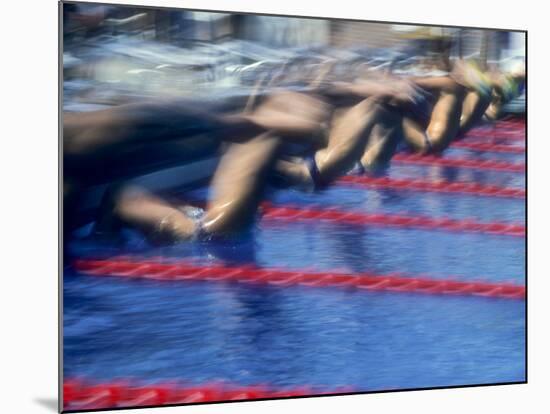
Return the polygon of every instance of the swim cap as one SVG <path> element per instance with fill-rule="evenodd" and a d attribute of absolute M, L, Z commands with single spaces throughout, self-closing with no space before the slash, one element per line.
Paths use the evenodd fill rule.
<path fill-rule="evenodd" d="M 502 83 L 500 88 L 502 93 L 502 97 L 504 102 L 508 102 L 522 94 L 523 88 L 523 82 L 511 75 L 508 74 L 503 76 Z"/>
<path fill-rule="evenodd" d="M 523 58 L 516 58 L 508 61 L 503 64 L 502 67 L 504 73 L 502 85 L 501 87 L 504 101 L 508 101 L 514 99 L 522 94 L 525 84 L 525 62 Z"/>

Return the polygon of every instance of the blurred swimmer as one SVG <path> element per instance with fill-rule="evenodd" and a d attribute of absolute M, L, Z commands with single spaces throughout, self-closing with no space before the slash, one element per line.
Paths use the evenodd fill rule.
<path fill-rule="evenodd" d="M 463 86 L 450 76 L 438 76 L 434 77 L 415 78 L 413 83 L 429 92 L 432 98 L 432 108 L 427 117 L 407 115 L 403 117 L 403 128 L 405 140 L 416 150 L 421 153 L 439 152 L 446 148 L 457 134 L 459 129 L 462 106 L 466 91 Z"/>
<path fill-rule="evenodd" d="M 301 161 L 281 159 L 276 164 L 276 175 L 288 184 L 308 188 L 319 188 L 327 185 L 337 178 L 351 170 L 359 163 L 365 167 L 372 166 L 378 162 L 387 161 L 394 153 L 400 135 L 396 133 L 400 126 L 398 113 L 393 108 L 400 105 L 410 104 L 414 99 L 415 89 L 407 82 L 394 80 L 393 84 L 389 82 L 364 81 L 360 83 L 335 83 L 313 91 L 312 95 L 330 104 L 332 111 L 322 123 L 326 131 L 324 140 L 325 146 L 316 150 Z M 275 103 L 268 101 L 267 109 Z"/>
<path fill-rule="evenodd" d="M 402 37 L 416 45 L 414 56 L 414 66 L 410 67 L 404 71 L 403 75 L 424 91 L 425 102 L 404 114 L 402 122 L 403 132 L 405 141 L 416 151 L 420 153 L 428 153 L 439 152 L 446 148 L 459 131 L 463 104 L 467 91 L 466 87 L 456 79 L 461 70 L 460 64 L 453 67 L 450 57 L 453 44 L 453 37 L 442 28 L 424 27 L 412 27 L 412 30 L 408 30 L 403 33 Z"/>
<path fill-rule="evenodd" d="M 271 130 L 246 139 L 233 140 L 224 152 L 211 182 L 212 196 L 203 212 L 197 214 L 195 209 L 169 201 L 142 188 L 120 185 L 111 190 L 105 200 L 96 229 L 101 232 L 112 232 L 123 226 L 139 229 L 151 242 L 167 243 L 200 238 L 226 237 L 241 232 L 252 224 L 266 188 L 267 177 L 277 159 L 278 154 L 284 140 L 281 136 L 296 142 L 308 142 L 303 136 L 316 136 L 316 130 L 328 116 L 326 103 L 310 96 L 289 92 L 282 92 L 266 98 L 244 118 Z M 363 99 L 335 121 L 336 125 L 331 128 L 326 147 L 316 152 L 325 178 L 345 172 L 344 166 L 353 165 L 354 156 L 361 156 L 365 142 L 361 139 L 365 129 L 370 130 L 379 108 L 380 94 L 375 97 Z"/>
<path fill-rule="evenodd" d="M 468 89 L 463 103 L 462 112 L 460 122 L 459 136 L 462 136 L 470 129 L 481 120 L 485 112 L 491 103 L 493 88 L 488 68 L 487 60 L 490 38 L 488 32 L 483 32 L 483 36 L 481 42 L 481 46 L 478 59 L 469 59 L 465 62 L 461 60 L 457 63 L 462 66 L 462 84 Z M 462 60 L 462 41 L 460 41 L 460 57 Z M 462 40 L 460 35 L 458 40 Z"/>
<path fill-rule="evenodd" d="M 292 141 L 308 143 L 319 136 L 320 120 L 326 118 L 325 109 L 321 102 L 308 97 L 301 97 L 285 107 L 265 111 L 260 103 L 257 110 L 247 114 L 228 114 L 199 111 L 180 101 L 163 101 L 124 105 L 94 112 L 64 115 L 63 147 L 64 151 L 64 189 L 65 228 L 69 230 L 79 223 L 71 219 L 83 192 L 94 184 L 112 182 L 164 168 L 169 163 L 183 163 L 206 146 L 213 150 L 226 148 L 212 182 L 217 194 L 207 210 L 203 231 L 209 234 L 225 233 L 234 228 L 240 227 L 251 218 L 257 207 L 258 195 L 264 187 L 265 175 L 275 157 L 280 141 L 267 131 L 274 131 Z M 157 208 L 159 197 L 131 197 L 123 191 L 114 212 L 120 216 L 120 221 L 150 231 L 150 223 L 158 223 L 159 215 L 167 207 Z M 179 214 L 169 218 L 163 217 L 163 223 L 176 221 L 177 225 L 170 224 L 162 233 L 168 232 L 173 236 L 179 231 L 190 230 L 178 220 Z M 272 100 L 282 99 L 274 95 Z"/>
<path fill-rule="evenodd" d="M 80 113 L 64 113 L 63 146 L 65 177 L 70 181 L 84 185 L 104 183 L 157 169 L 171 162 L 177 162 L 207 147 L 217 148 L 222 141 L 244 141 L 263 132 L 274 130 L 291 140 L 314 139 L 319 129 L 319 119 L 323 116 L 324 106 L 316 106 L 317 101 L 293 100 L 285 110 L 258 111 L 252 114 L 228 114 L 213 110 L 201 104 L 181 101 L 160 101 L 121 105 L 96 111 Z"/>
<path fill-rule="evenodd" d="M 122 226 L 126 226 L 140 230 L 151 242 L 168 243 L 200 238 L 223 237 L 238 233 L 249 226 L 253 221 L 263 194 L 266 175 L 275 159 L 280 140 L 269 133 L 263 133 L 243 143 L 231 143 L 224 154 L 211 182 L 213 197 L 208 203 L 204 212 L 198 212 L 189 206 L 170 203 L 143 188 L 122 186 L 111 192 L 103 208 L 103 214 L 96 226 L 99 232 L 114 231 Z"/>
<path fill-rule="evenodd" d="M 493 121 L 499 118 L 501 114 L 503 106 L 507 103 L 521 95 L 525 87 L 526 77 L 524 61 L 516 61 L 511 64 L 509 68 L 506 68 L 502 71 L 497 71 L 493 72 L 492 77 L 493 91 L 492 100 L 484 115 L 489 120 Z"/>
<path fill-rule="evenodd" d="M 481 121 L 484 114 L 488 108 L 491 102 L 493 93 L 493 88 L 490 74 L 488 72 L 486 66 L 480 66 L 476 61 L 469 61 L 467 62 L 460 62 L 456 65 L 463 65 L 462 70 L 461 83 L 466 89 L 466 94 L 464 98 L 460 120 L 460 125 L 458 135 L 461 136 L 474 126 Z"/>

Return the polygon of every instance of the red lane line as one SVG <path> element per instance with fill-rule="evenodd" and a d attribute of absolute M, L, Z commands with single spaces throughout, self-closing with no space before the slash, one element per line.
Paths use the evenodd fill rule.
<path fill-rule="evenodd" d="M 463 232 L 524 237 L 525 229 L 524 225 L 495 222 L 478 222 L 474 220 L 461 220 L 446 218 L 433 218 L 425 216 L 411 216 L 388 214 L 371 214 L 356 212 L 342 211 L 334 209 L 298 208 L 288 206 L 284 207 L 276 207 L 264 202 L 262 206 L 263 218 L 290 221 L 308 220 L 325 221 L 347 224 L 384 227 L 414 228 L 418 229 L 450 231 L 455 232 Z"/>
<path fill-rule="evenodd" d="M 449 145 L 453 148 L 465 149 L 470 150 L 482 152 L 508 153 L 515 154 L 521 154 L 525 153 L 525 148 L 523 147 L 507 145 L 503 145 L 487 143 L 482 143 L 461 141 L 457 141 Z"/>
<path fill-rule="evenodd" d="M 386 177 L 352 176 L 343 176 L 337 183 L 368 188 L 384 188 L 400 190 L 427 192 L 450 193 L 454 193 L 481 196 L 495 197 L 516 198 L 521 199 L 525 198 L 525 189 L 519 189 L 485 185 L 481 185 L 477 183 L 463 182 L 433 181 L 428 181 L 413 179 L 394 179 Z"/>
<path fill-rule="evenodd" d="M 122 407 L 149 406 L 203 402 L 258 399 L 267 398 L 295 397 L 314 394 L 312 387 L 308 386 L 280 389 L 263 385 L 245 386 L 240 386 L 222 383 L 209 383 L 195 386 L 170 383 L 151 385 L 141 385 L 134 381 L 122 381 L 106 383 L 91 383 L 76 379 L 71 379 L 64 382 L 63 387 L 63 404 L 65 410 L 83 410 Z M 341 393 L 354 391 L 351 387 L 340 387 L 326 393 Z"/>
<path fill-rule="evenodd" d="M 259 268 L 251 266 L 198 265 L 187 261 L 176 261 L 172 262 L 134 259 L 121 257 L 101 260 L 79 259 L 74 262 L 75 270 L 85 274 L 103 277 L 118 277 L 173 281 L 197 280 L 204 281 L 227 281 L 245 283 L 269 284 L 283 286 L 346 287 L 369 290 L 392 292 L 402 292 L 447 295 L 483 296 L 496 298 L 521 299 L 525 298 L 525 286 L 508 283 L 493 283 L 474 281 L 440 280 L 436 279 L 372 274 L 374 273 L 351 274 L 328 272 L 294 271 L 278 269 Z"/>
<path fill-rule="evenodd" d="M 500 138 L 502 135 L 505 139 L 520 140 L 525 139 L 526 125 L 524 120 L 503 120 L 496 122 L 493 126 L 477 127 L 467 132 L 466 137 L 481 137 Z"/>
<path fill-rule="evenodd" d="M 488 170 L 508 172 L 525 172 L 525 163 L 511 163 L 502 161 L 488 160 L 478 160 L 466 158 L 443 158 L 431 155 L 407 154 L 400 154 L 395 155 L 391 161 L 400 164 L 425 165 L 435 165 L 451 167 L 465 168 L 469 168 L 481 170 Z"/>
<path fill-rule="evenodd" d="M 516 130 L 473 130 L 467 133 L 463 138 L 479 138 L 495 140 L 504 141 L 525 141 L 525 129 L 518 129 Z"/>
<path fill-rule="evenodd" d="M 455 143 L 462 142 L 470 144 L 480 144 L 500 147 L 512 148 L 516 149 L 513 151 L 519 151 L 520 148 L 523 154 L 526 150 L 525 141 L 517 145 L 518 141 L 508 141 L 501 139 L 497 137 L 493 138 L 487 137 L 465 137 L 462 139 L 460 139 L 451 144 L 452 147 Z M 506 152 L 504 150 L 496 152 Z M 489 149 L 487 152 L 491 152 Z"/>

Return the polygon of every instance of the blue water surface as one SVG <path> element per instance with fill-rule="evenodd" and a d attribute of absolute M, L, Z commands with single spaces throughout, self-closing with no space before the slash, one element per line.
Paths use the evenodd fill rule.
<path fill-rule="evenodd" d="M 197 383 L 220 379 L 243 385 L 263 383 L 278 387 L 310 385 L 323 392 L 345 384 L 360 391 L 521 381 L 525 380 L 525 301 L 517 300 L 360 291 L 336 288 L 248 286 L 244 284 L 215 282 L 161 282 L 81 275 L 66 267 L 64 274 L 64 376 L 83 376 L 100 381 L 131 377 L 150 382 L 181 378 Z M 446 279 L 525 282 L 525 242 L 523 238 L 438 231 L 380 228 L 316 222 L 278 223 L 264 219 L 246 238 L 229 242 L 182 243 L 174 246 L 152 247 L 133 233 L 124 246 L 89 240 L 75 242 L 71 247 L 79 257 L 130 254 L 142 257 L 194 258 L 204 264 L 223 262 L 295 269 L 390 273 Z M 436 217 L 471 218 L 481 221 L 495 220 L 525 224 L 524 200 L 381 190 L 364 190 L 337 185 L 315 196 L 286 189 L 271 193 L 268 198 L 277 205 L 331 206 L 353 211 L 427 215 Z M 461 180 L 466 179 L 496 185 L 524 188 L 524 174 L 443 169 L 439 167 L 419 167 L 392 166 L 387 174 L 394 177 Z M 205 198 L 208 192 L 204 189 L 186 194 L 190 198 Z"/>
<path fill-rule="evenodd" d="M 524 380 L 524 305 L 522 301 L 360 292 L 297 287 L 285 289 L 216 283 L 166 283 L 104 279 L 66 274 L 65 287 L 64 351 L 65 377 L 84 376 L 100 381 L 131 377 L 155 381 L 184 378 L 199 383 L 221 379 L 244 385 L 266 383 L 281 387 L 311 384 L 322 390 L 350 384 L 358 390 L 422 387 L 515 381 Z"/>

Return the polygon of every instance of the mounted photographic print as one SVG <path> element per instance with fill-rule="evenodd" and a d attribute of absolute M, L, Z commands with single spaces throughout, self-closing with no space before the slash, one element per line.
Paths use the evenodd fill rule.
<path fill-rule="evenodd" d="M 60 297 L 61 408 L 63 412 L 334 395 L 526 382 L 526 31 L 220 12 L 66 1 L 60 4 L 60 131 L 62 211 Z"/>

